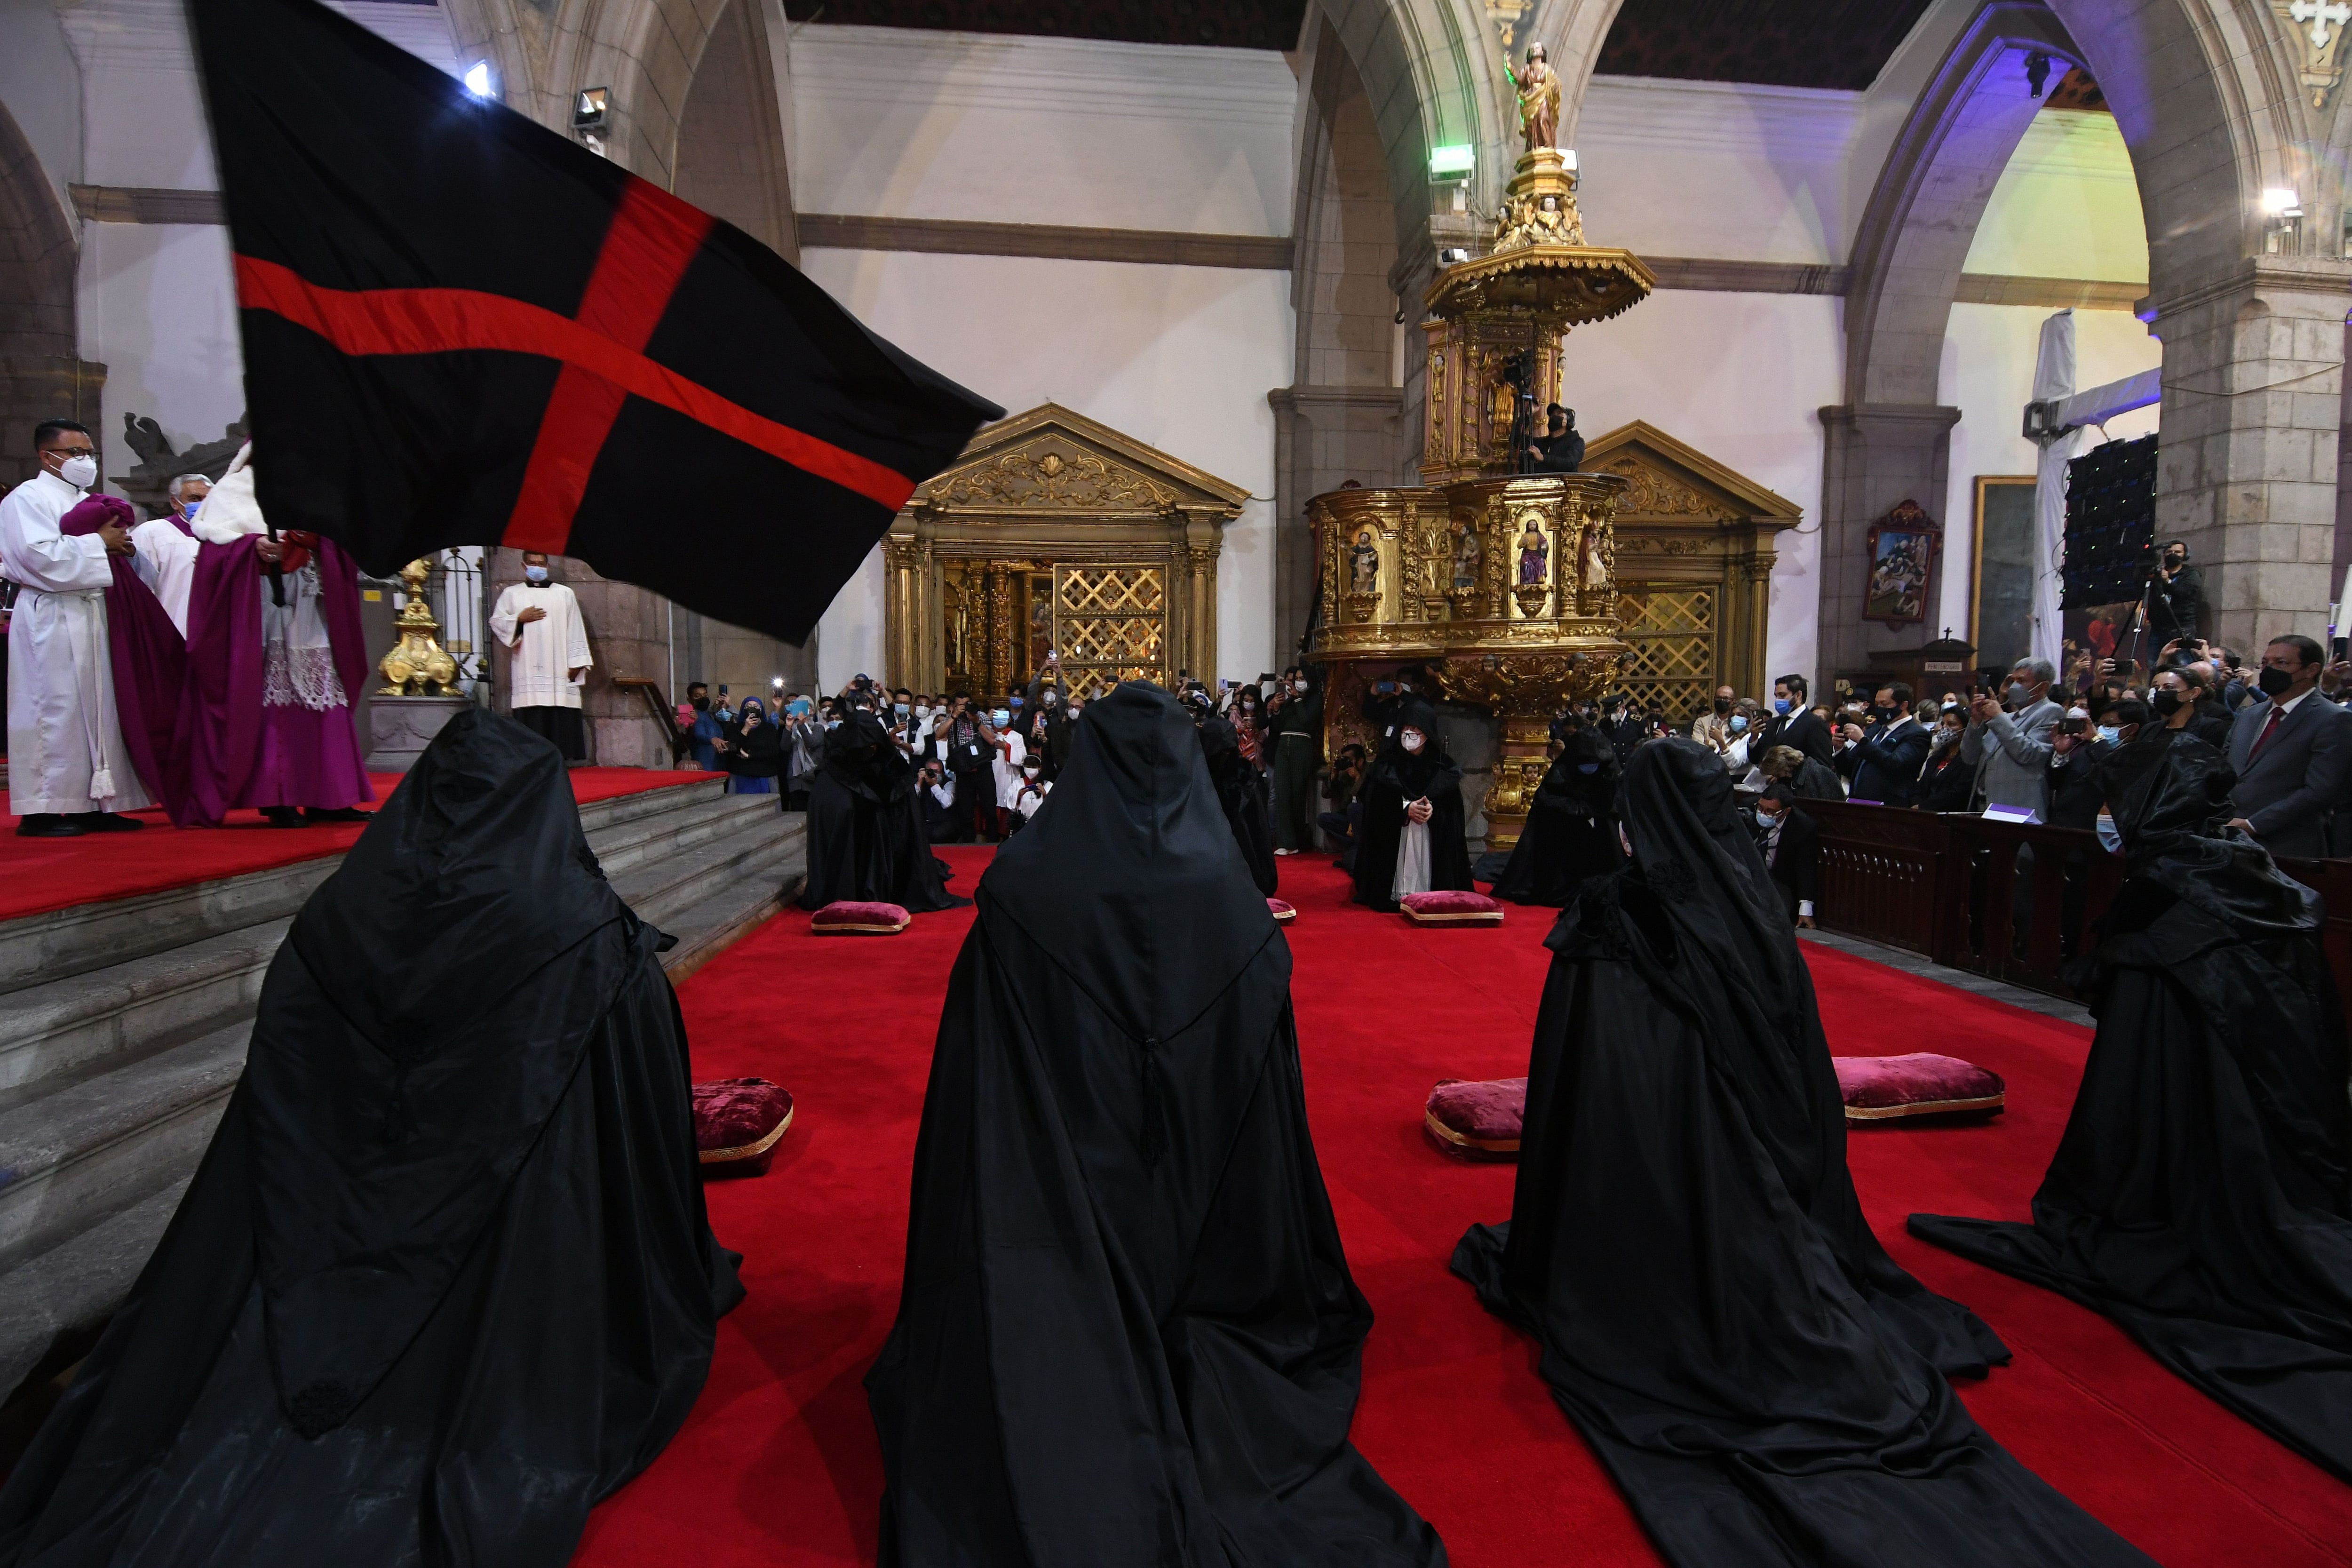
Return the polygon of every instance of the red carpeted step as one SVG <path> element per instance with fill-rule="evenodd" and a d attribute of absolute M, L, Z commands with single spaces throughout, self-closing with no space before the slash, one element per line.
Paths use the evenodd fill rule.
<path fill-rule="evenodd" d="M 709 1386 L 682 1433 L 647 1472 L 594 1514 L 577 1562 L 600 1568 L 871 1563 L 881 1470 L 860 1381 L 896 1313 L 913 1142 L 946 975 L 972 915 L 966 910 L 921 916 L 897 940 L 853 947 L 812 937 L 806 913 L 789 910 L 698 973 L 682 991 L 698 1079 L 757 1074 L 790 1084 L 803 1114 L 766 1179 L 709 1189 L 719 1237 L 745 1253 L 750 1299 L 723 1324 Z M 1657 1563 L 1631 1513 L 1537 1377 L 1535 1347 L 1486 1315 L 1445 1264 L 1465 1225 L 1507 1215 L 1515 1168 L 1449 1161 L 1423 1139 L 1421 1107 L 1434 1079 L 1524 1074 L 1550 920 L 1536 910 L 1471 942 L 1348 903 L 1345 880 L 1318 858 L 1284 860 L 1282 897 L 1297 904 L 1295 994 L 1317 1148 L 1358 1279 L 1376 1310 L 1355 1437 L 1375 1464 L 1443 1532 L 1460 1568 Z M 2021 1458 L 2170 1568 L 2352 1564 L 2352 1492 L 2175 1380 L 2102 1320 L 2060 1299 L 1910 1241 L 1900 1222 L 1913 1209 L 2021 1215 L 2063 1124 L 2088 1041 L 2085 1031 L 1809 947 L 1833 1048 L 1857 1056 L 1937 1049 L 1982 1063 L 2009 1081 L 2010 1110 L 1987 1125 L 1857 1131 L 1851 1141 L 1855 1174 L 1873 1224 L 1906 1267 L 1976 1307 L 2019 1352 L 2016 1364 L 1964 1391 L 1972 1411 Z M 969 897 L 989 851 L 949 847 L 956 891 Z"/>

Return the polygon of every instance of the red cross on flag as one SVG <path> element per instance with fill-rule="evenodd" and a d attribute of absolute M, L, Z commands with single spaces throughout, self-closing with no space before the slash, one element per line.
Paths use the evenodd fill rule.
<path fill-rule="evenodd" d="M 189 0 L 233 247 L 259 503 L 274 526 L 323 532 L 379 574 L 444 546 L 494 543 L 567 554 L 726 622 L 801 642 L 918 484 L 953 461 L 979 425 L 1003 413 L 874 336 L 791 265 L 744 234 L 462 85 L 313 0 Z"/>

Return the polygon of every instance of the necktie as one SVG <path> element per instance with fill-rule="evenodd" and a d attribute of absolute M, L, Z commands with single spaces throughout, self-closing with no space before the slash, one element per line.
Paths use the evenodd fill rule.
<path fill-rule="evenodd" d="M 2284 710 L 2273 702 L 2272 713 L 2249 751 L 2248 763 L 2255 759 L 2279 727 L 2284 718 Z"/>

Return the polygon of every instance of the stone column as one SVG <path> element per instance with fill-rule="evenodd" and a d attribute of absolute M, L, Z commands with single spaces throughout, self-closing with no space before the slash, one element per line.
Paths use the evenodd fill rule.
<path fill-rule="evenodd" d="M 2164 342 L 2156 539 L 2181 538 L 2202 570 L 2216 622 L 2204 635 L 2254 658 L 2266 637 L 2291 631 L 2322 638 L 2331 599 L 2343 400 L 2347 299 L 2352 289 L 2352 263 L 2331 258 L 2263 256 L 2246 259 L 2200 286 L 2177 291 L 2154 309 L 2154 333 Z"/>
<path fill-rule="evenodd" d="M 665 736 L 638 692 L 613 686 L 615 676 L 649 677 L 663 684 L 665 700 L 677 702 L 683 692 L 667 690 L 672 631 L 668 603 L 657 595 L 625 583 L 602 577 L 583 562 L 568 556 L 551 558 L 552 580 L 572 586 L 586 626 L 593 663 L 582 694 L 590 763 L 600 766 L 669 767 L 672 762 Z M 521 581 L 520 552 L 501 547 L 488 552 L 489 604 L 507 585 Z M 510 687 L 502 649 L 497 657 L 496 699 L 499 711 L 509 710 Z M 680 681 L 704 677 L 681 668 Z"/>
<path fill-rule="evenodd" d="M 1306 510 L 1307 500 L 1352 479 L 1370 488 L 1394 483 L 1404 468 L 1401 448 L 1402 390 L 1392 385 L 1299 385 L 1274 390 L 1267 395 L 1276 418 L 1276 645 L 1277 663 L 1288 663 L 1310 616 L 1317 589 L 1317 565 Z"/>
<path fill-rule="evenodd" d="M 1824 428 L 1824 480 L 1822 503 L 1821 574 L 1817 668 L 1811 675 L 1816 697 L 1827 693 L 1838 674 L 1869 672 L 1872 650 L 1917 646 L 1936 634 L 1923 626 L 1896 628 L 1863 621 L 1869 530 L 1904 500 L 1917 500 L 1949 533 L 1948 520 L 1939 515 L 1947 490 L 1950 430 L 1961 416 L 1958 407 L 1906 403 L 1827 406 L 1819 411 Z M 1945 558 L 1937 563 L 1937 583 L 1952 564 Z M 1787 671 L 1770 670 L 1763 677 L 1768 682 Z"/>
<path fill-rule="evenodd" d="M 104 364 L 83 361 L 71 354 L 0 355 L 0 489 L 9 489 L 31 477 L 37 468 L 32 443 L 33 427 L 44 418 L 61 417 L 78 420 L 96 431 L 102 452 L 121 449 L 121 432 L 103 429 L 100 396 L 107 372 Z M 105 465 L 111 470 L 128 465 L 128 454 Z"/>

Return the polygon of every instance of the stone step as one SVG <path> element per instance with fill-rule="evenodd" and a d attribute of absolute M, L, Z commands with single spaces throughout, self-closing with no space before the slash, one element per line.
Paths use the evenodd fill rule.
<path fill-rule="evenodd" d="M 0 921 L 0 994 L 161 952 L 230 931 L 289 917 L 340 862 L 340 855 L 330 854 L 255 872 Z M 723 777 L 616 796 L 581 806 L 582 821 L 593 845 L 609 830 L 625 830 L 646 818 L 748 797 L 725 797 Z M 614 831 L 614 842 L 635 842 L 633 834 Z"/>
<path fill-rule="evenodd" d="M 192 1173 L 242 1068 L 252 1025 L 247 1018 L 102 1074 L 81 1079 L 0 1114 L 0 1271 L 48 1249 Z"/>
<path fill-rule="evenodd" d="M 137 1274 L 205 1146 L 243 1063 L 263 974 L 290 921 L 283 915 L 240 924 L 171 947 L 0 993 L 0 1400 L 31 1370 L 48 1375 L 47 1361 L 109 1313 Z M 777 910 L 805 872 L 805 818 L 779 812 L 774 797 L 729 796 L 698 784 L 625 797 L 631 810 L 598 813 L 590 836 L 617 893 L 645 919 L 680 939 L 663 962 L 680 979 Z M 212 886 L 223 896 L 163 917 L 202 921 L 264 909 L 285 889 L 244 899 L 231 879 Z M 313 886 L 341 858 L 314 862 Z"/>

